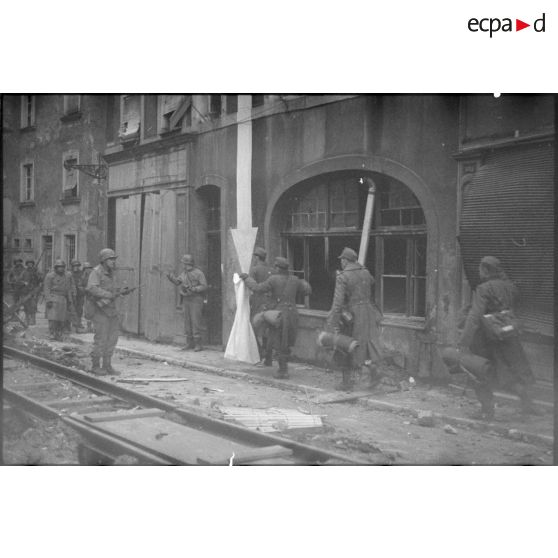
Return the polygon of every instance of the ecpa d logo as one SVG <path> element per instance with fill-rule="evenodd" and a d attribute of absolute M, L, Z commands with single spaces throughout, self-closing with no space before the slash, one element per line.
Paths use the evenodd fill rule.
<path fill-rule="evenodd" d="M 515 19 L 515 30 L 512 22 L 512 18 L 480 18 L 482 19 L 472 18 L 468 20 L 468 29 L 472 32 L 488 32 L 491 39 L 493 34 L 499 32 L 507 32 L 520 31 L 529 27 L 532 25 L 519 19 Z M 532 26 L 535 32 L 545 32 L 545 13 L 543 13 L 541 17 L 535 20 Z"/>

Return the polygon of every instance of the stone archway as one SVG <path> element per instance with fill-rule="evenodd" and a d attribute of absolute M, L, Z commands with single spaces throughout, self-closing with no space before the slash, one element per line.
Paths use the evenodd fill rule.
<path fill-rule="evenodd" d="M 278 244 L 279 232 L 274 222 L 274 211 L 280 199 L 290 188 L 303 181 L 316 176 L 337 171 L 368 171 L 383 174 L 399 181 L 409 188 L 418 200 L 423 210 L 426 222 L 428 243 L 427 256 L 427 271 L 428 275 L 426 296 L 427 306 L 426 322 L 431 326 L 435 323 L 438 288 L 439 234 L 439 221 L 438 210 L 434 198 L 427 184 L 413 171 L 400 163 L 386 158 L 373 155 L 348 155 L 324 159 L 300 168 L 290 173 L 274 186 L 267 206 L 264 223 L 264 236 L 266 248 L 271 255 L 276 255 L 276 248 Z"/>

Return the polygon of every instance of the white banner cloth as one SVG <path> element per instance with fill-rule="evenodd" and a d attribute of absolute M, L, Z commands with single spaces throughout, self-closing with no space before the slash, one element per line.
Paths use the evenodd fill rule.
<path fill-rule="evenodd" d="M 234 321 L 229 338 L 224 356 L 228 359 L 255 364 L 260 361 L 257 343 L 250 321 L 250 316 L 249 293 L 247 288 L 236 272 L 233 277 L 237 307 Z"/>

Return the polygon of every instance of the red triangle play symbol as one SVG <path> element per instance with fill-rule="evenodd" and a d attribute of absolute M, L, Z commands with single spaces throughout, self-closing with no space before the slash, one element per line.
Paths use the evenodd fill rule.
<path fill-rule="evenodd" d="M 516 31 L 519 31 L 526 28 L 530 26 L 530 24 L 524 22 L 518 19 L 516 19 Z"/>

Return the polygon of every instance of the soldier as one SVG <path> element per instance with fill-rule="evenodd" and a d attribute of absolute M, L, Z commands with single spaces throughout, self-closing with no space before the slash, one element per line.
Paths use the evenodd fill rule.
<path fill-rule="evenodd" d="M 85 294 L 85 288 L 83 284 L 83 274 L 79 260 L 74 259 L 71 263 L 71 274 L 76 294 L 74 306 L 74 312 L 72 316 L 72 320 L 76 333 L 83 333 L 84 331 L 81 319 L 82 319 Z"/>
<path fill-rule="evenodd" d="M 490 421 L 494 416 L 493 388 L 496 382 L 496 370 L 509 370 L 515 390 L 520 397 L 521 407 L 524 414 L 540 414 L 538 409 L 534 406 L 531 396 L 531 387 L 534 382 L 534 376 L 519 339 L 518 335 L 502 340 L 491 339 L 482 325 L 482 316 L 503 310 L 514 311 L 517 303 L 518 293 L 514 284 L 510 281 L 497 258 L 490 256 L 482 257 L 479 267 L 479 275 L 481 282 L 475 290 L 472 302 L 465 321 L 465 325 L 458 344 L 458 349 L 465 352 L 472 352 L 490 360 L 494 366 L 489 378 L 481 378 L 474 388 L 482 408 L 478 418 Z"/>
<path fill-rule="evenodd" d="M 120 328 L 120 318 L 116 305 L 116 299 L 133 291 L 126 286 L 122 289 L 118 288 L 114 270 L 117 257 L 112 249 L 106 248 L 100 251 L 99 256 L 100 263 L 92 270 L 89 276 L 86 291 L 88 309 L 87 314 L 91 313 L 94 326 L 94 342 L 91 354 L 92 360 L 92 373 L 99 376 L 108 375 L 117 375 L 121 373 L 112 367 L 111 360 L 118 339 Z M 102 369 L 100 365 L 101 356 L 103 360 Z"/>
<path fill-rule="evenodd" d="M 256 247 L 253 254 L 253 263 L 249 275 L 259 284 L 269 278 L 272 274 L 272 268 L 266 262 L 267 253 L 262 247 Z M 268 344 L 268 328 L 263 320 L 261 325 L 253 327 L 256 337 L 261 361 L 259 365 L 272 366 L 272 348 Z M 270 309 L 271 303 L 269 292 L 253 292 L 250 297 L 251 320 L 257 313 Z"/>
<path fill-rule="evenodd" d="M 54 262 L 54 271 L 49 272 L 45 277 L 44 286 L 44 296 L 46 308 L 46 317 L 49 322 L 49 330 L 53 339 L 62 341 L 64 329 L 64 325 L 68 318 L 69 313 L 72 311 L 72 302 L 75 297 L 73 282 L 69 273 L 66 273 L 65 264 L 60 258 Z"/>
<path fill-rule="evenodd" d="M 174 274 L 168 273 L 167 277 L 171 282 L 180 287 L 180 291 L 185 317 L 185 329 L 186 343 L 182 350 L 188 350 L 193 349 L 195 352 L 204 350 L 201 344 L 201 331 L 202 313 L 205 300 L 204 294 L 207 290 L 207 284 L 206 279 L 202 271 L 194 265 L 194 259 L 191 255 L 187 254 L 180 258 L 185 270 L 177 277 Z"/>
<path fill-rule="evenodd" d="M 25 286 L 23 294 L 24 298 L 26 297 L 39 287 L 41 283 L 41 277 L 35 266 L 34 260 L 27 260 L 25 264 L 26 266 L 25 270 L 23 274 L 23 279 Z M 38 291 L 36 293 L 25 301 L 24 307 L 27 325 L 36 325 L 36 315 L 37 309 Z"/>
<path fill-rule="evenodd" d="M 345 323 L 345 333 L 359 342 L 359 346 L 350 356 L 346 354 L 345 361 L 341 363 L 342 371 L 342 381 L 336 389 L 347 391 L 353 390 L 354 381 L 353 372 L 365 369 L 369 375 L 371 388 L 379 381 L 377 368 L 380 358 L 379 335 L 379 324 L 381 320 L 381 314 L 373 304 L 371 298 L 374 279 L 367 269 L 357 262 L 357 253 L 346 246 L 339 257 L 342 270 L 337 276 L 332 306 L 327 319 L 327 325 L 335 331 L 340 331 L 342 327 L 342 315 L 347 312 L 351 323 Z"/>
<path fill-rule="evenodd" d="M 273 307 L 281 312 L 280 322 L 277 327 L 269 328 L 269 339 L 271 346 L 275 351 L 279 366 L 273 377 L 278 378 L 288 378 L 288 359 L 291 347 L 295 345 L 298 325 L 298 312 L 296 306 L 296 295 L 311 295 L 311 287 L 307 282 L 289 273 L 289 264 L 286 258 L 276 257 L 275 262 L 276 273 L 270 276 L 259 284 L 245 272 L 239 275 L 253 292 L 269 292 Z"/>
<path fill-rule="evenodd" d="M 83 268 L 81 279 L 81 286 L 84 296 L 84 302 L 85 304 L 86 289 L 89 276 L 93 268 L 91 264 L 87 261 L 83 263 L 82 270 Z M 92 322 L 86 318 L 87 328 L 87 333 L 91 333 L 93 330 L 92 326 Z"/>
<path fill-rule="evenodd" d="M 23 259 L 18 258 L 14 260 L 14 265 L 8 276 L 8 284 L 12 290 L 14 303 L 15 304 L 23 297 L 23 293 L 25 289 L 25 285 L 24 276 L 25 268 L 23 264 Z"/>

